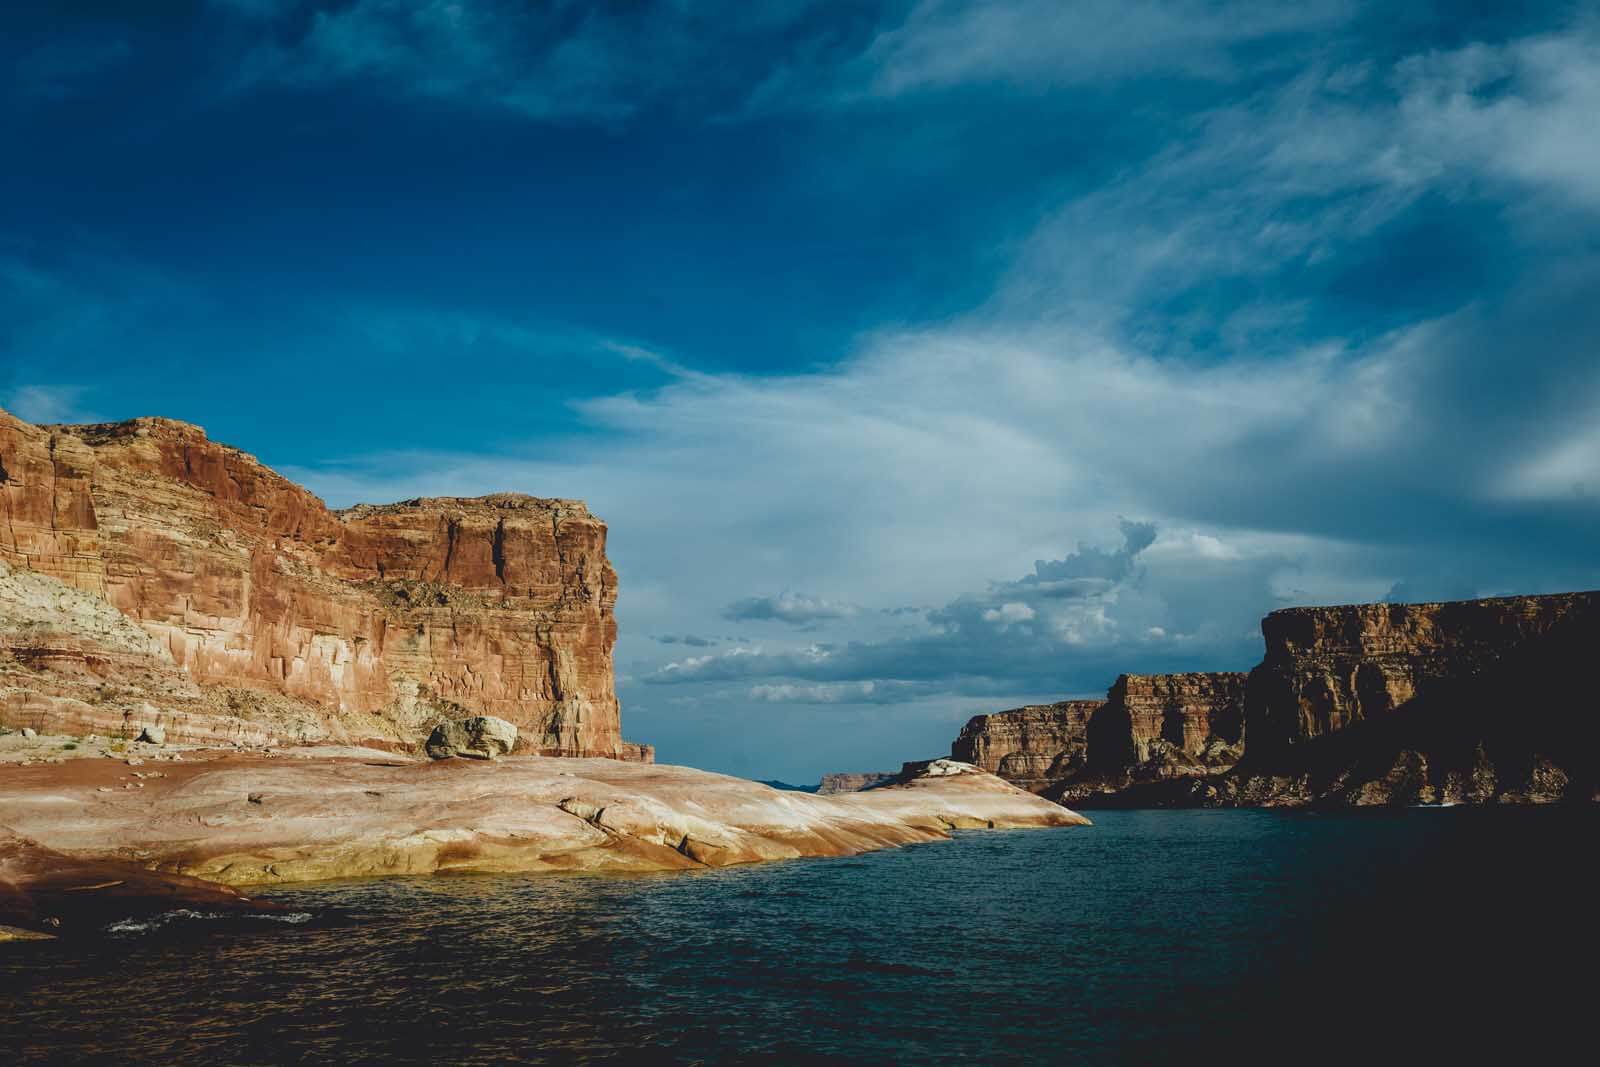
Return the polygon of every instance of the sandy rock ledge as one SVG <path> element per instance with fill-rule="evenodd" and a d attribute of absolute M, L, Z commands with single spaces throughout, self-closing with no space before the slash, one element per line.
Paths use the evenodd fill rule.
<path fill-rule="evenodd" d="M 0 790 L 0 830 L 15 856 L 0 852 L 0 924 L 51 932 L 36 891 L 53 867 L 40 856 L 64 857 L 54 865 L 96 863 L 149 877 L 152 871 L 186 881 L 166 894 L 229 892 L 234 887 L 337 878 L 449 872 L 631 872 L 680 870 L 810 856 L 838 856 L 946 838 L 955 829 L 1087 826 L 1088 819 L 967 764 L 938 760 L 907 781 L 862 793 L 828 796 L 779 791 L 755 782 L 682 767 L 593 759 L 529 757 L 431 762 L 340 758 L 266 758 L 254 755 L 202 753 L 150 777 L 120 761 L 96 760 L 4 768 L 5 788 Z M 102 869 L 86 885 L 130 880 Z"/>

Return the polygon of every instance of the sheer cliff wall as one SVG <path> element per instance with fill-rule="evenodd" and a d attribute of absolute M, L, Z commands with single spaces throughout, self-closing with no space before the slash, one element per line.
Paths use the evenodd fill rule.
<path fill-rule="evenodd" d="M 112 729 L 123 720 L 167 716 L 182 740 L 290 734 L 302 738 L 413 744 L 439 719 L 465 713 L 495 714 L 520 726 L 519 748 L 545 754 L 648 758 L 648 749 L 623 742 L 612 667 L 617 577 L 605 554 L 606 528 L 581 502 L 506 494 L 472 499 L 440 498 L 332 511 L 317 497 L 238 450 L 210 441 L 199 427 L 160 418 L 84 426 L 32 426 L 0 410 L 0 581 L 32 583 L 9 597 L 15 619 L 0 622 L 0 716 L 15 725 Z M 150 637 L 149 647 L 103 646 L 116 619 L 92 620 L 98 600 Z M 128 679 L 141 670 L 153 680 L 146 693 Z M 118 666 L 106 657 L 134 656 L 139 664 Z"/>

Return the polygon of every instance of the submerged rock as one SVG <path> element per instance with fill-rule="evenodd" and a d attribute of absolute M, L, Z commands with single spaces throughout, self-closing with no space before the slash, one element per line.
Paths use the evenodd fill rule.
<path fill-rule="evenodd" d="M 517 742 L 518 730 L 514 724 L 493 716 L 478 716 L 465 719 L 445 722 L 436 727 L 425 746 L 427 754 L 434 759 L 444 759 L 457 756 L 479 759 L 491 759 L 510 754 Z"/>

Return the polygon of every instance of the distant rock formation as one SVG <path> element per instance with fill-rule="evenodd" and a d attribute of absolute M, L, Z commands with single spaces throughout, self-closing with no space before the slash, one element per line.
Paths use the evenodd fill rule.
<path fill-rule="evenodd" d="M 1600 592 L 1405 605 L 1375 604 L 1279 610 L 1262 620 L 1267 654 L 1248 680 L 1245 757 L 1226 780 L 1193 788 L 1206 803 L 1334 803 L 1345 804 L 1534 803 L 1600 800 L 1600 700 L 1589 665 L 1600 637 Z"/>
<path fill-rule="evenodd" d="M 1088 728 L 1089 765 L 1096 770 L 1111 771 L 1139 764 L 1168 753 L 1200 760 L 1221 745 L 1238 745 L 1243 733 L 1246 674 L 1225 672 L 1152 675 L 1122 674 L 1111 687 L 1104 707 L 1097 711 Z"/>
<path fill-rule="evenodd" d="M 1106 700 L 1072 700 L 978 716 L 968 722 L 952 747 L 952 758 L 974 763 L 1026 789 L 1050 796 L 1084 797 L 1121 789 L 1134 782 L 1227 768 L 1238 759 L 1246 678 L 1244 673 L 1190 673 L 1163 675 L 1122 675 L 1112 685 Z"/>
<path fill-rule="evenodd" d="M 831 795 L 858 792 L 894 781 L 900 772 L 841 772 L 826 774 L 822 777 L 816 791 L 820 795 Z"/>
<path fill-rule="evenodd" d="M 977 717 L 967 724 L 951 751 L 1025 787 L 1078 806 L 1522 803 L 1600 800 L 1600 700 L 1586 666 L 1600 635 L 1600 592 L 1409 605 L 1377 604 L 1285 609 L 1263 619 L 1266 657 L 1250 674 L 1123 675 L 1084 726 L 1082 710 L 1069 702 Z"/>
<path fill-rule="evenodd" d="M 1103 700 L 1070 700 L 1047 705 L 1032 705 L 991 714 L 974 716 L 964 727 L 952 747 L 951 758 L 977 765 L 1023 788 L 1039 793 L 1051 784 L 1080 773 L 1086 764 L 1088 728 L 1092 716 L 1107 703 Z"/>
<path fill-rule="evenodd" d="M 481 713 L 508 720 L 520 730 L 519 752 L 649 760 L 651 749 L 622 741 L 612 666 L 616 576 L 605 554 L 606 528 L 580 502 L 506 494 L 472 499 L 442 498 L 331 511 L 318 498 L 236 449 L 212 442 L 195 426 L 156 417 L 89 426 L 34 426 L 0 412 L 0 722 L 55 733 L 116 733 L 133 725 L 160 726 L 174 742 L 334 741 L 416 746 L 438 722 Z"/>

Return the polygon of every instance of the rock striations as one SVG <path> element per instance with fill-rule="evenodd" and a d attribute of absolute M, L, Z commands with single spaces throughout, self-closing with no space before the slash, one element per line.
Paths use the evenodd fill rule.
<path fill-rule="evenodd" d="M 1126 787 L 1133 782 L 1230 767 L 1238 757 L 1246 676 L 1241 673 L 1190 673 L 1162 675 L 1121 675 L 1112 686 L 1105 700 L 1072 700 L 977 716 L 968 722 L 952 747 L 952 758 L 970 761 L 1024 788 L 1050 796 L 1090 797 Z"/>
<path fill-rule="evenodd" d="M 331 741 L 416 746 L 439 721 L 481 714 L 505 719 L 520 729 L 519 752 L 650 759 L 650 749 L 623 742 L 612 668 L 616 576 L 605 554 L 606 528 L 581 502 L 506 494 L 472 499 L 442 498 L 332 511 L 317 497 L 238 450 L 210 441 L 199 427 L 156 417 L 88 426 L 33 426 L 0 410 L 0 721 L 54 733 L 120 733 L 160 725 L 177 742 Z"/>
<path fill-rule="evenodd" d="M 109 919 L 183 906 L 201 910 L 257 911 L 262 905 L 226 888 L 318 879 L 455 872 L 628 872 L 684 870 L 807 856 L 841 856 L 947 838 L 953 829 L 1079 827 L 1089 820 L 968 765 L 942 760 L 905 773 L 887 787 L 837 796 L 816 796 L 688 768 L 600 759 L 548 759 L 519 756 L 493 761 L 266 757 L 258 754 L 195 753 L 153 775 L 101 758 L 10 768 L 0 799 L 0 925 L 53 934 L 92 933 Z"/>
<path fill-rule="evenodd" d="M 977 765 L 1031 791 L 1039 792 L 1052 783 L 1078 774 L 1087 761 L 1087 732 L 1090 718 L 1107 703 L 1101 700 L 1070 700 L 1048 705 L 1033 705 L 993 714 L 975 716 L 966 724 L 951 749 L 952 758 Z"/>
<path fill-rule="evenodd" d="M 1080 701 L 975 717 L 963 730 L 951 751 L 1029 789 L 1075 804 L 1169 805 L 1519 803 L 1590 800 L 1600 797 L 1600 700 L 1588 676 L 1587 657 L 1600 635 L 1600 592 L 1410 605 L 1384 604 L 1297 608 L 1275 612 L 1264 618 L 1265 660 L 1249 674 L 1123 675 L 1086 718 Z"/>
<path fill-rule="evenodd" d="M 833 795 L 858 792 L 892 782 L 898 777 L 898 772 L 837 772 L 823 775 L 815 791 L 820 795 Z"/>

